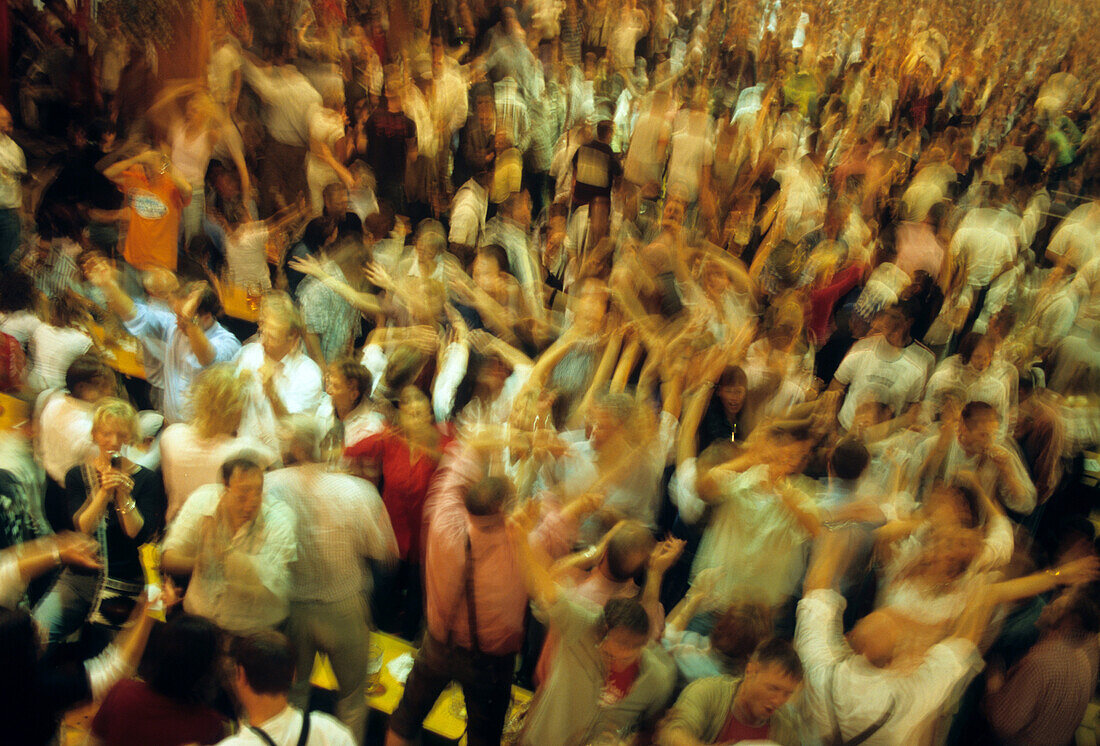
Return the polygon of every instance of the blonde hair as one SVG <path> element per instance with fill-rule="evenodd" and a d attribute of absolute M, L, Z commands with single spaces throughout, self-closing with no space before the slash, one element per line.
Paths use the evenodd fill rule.
<path fill-rule="evenodd" d="M 201 438 L 209 438 L 219 435 L 233 435 L 240 425 L 245 403 L 245 385 L 232 364 L 224 363 L 211 366 L 200 373 L 191 388 L 192 423 Z"/>
<path fill-rule="evenodd" d="M 131 404 L 121 399 L 113 397 L 105 397 L 98 402 L 93 412 L 92 421 L 92 428 L 93 432 L 104 426 L 107 421 L 121 422 L 128 426 L 129 434 L 128 443 L 134 443 L 138 437 L 138 419 L 137 412 Z"/>
<path fill-rule="evenodd" d="M 271 290 L 264 296 L 261 306 L 261 314 L 272 313 L 286 326 L 290 332 L 300 339 L 304 338 L 305 326 L 302 316 L 292 299 L 286 292 L 278 290 Z"/>

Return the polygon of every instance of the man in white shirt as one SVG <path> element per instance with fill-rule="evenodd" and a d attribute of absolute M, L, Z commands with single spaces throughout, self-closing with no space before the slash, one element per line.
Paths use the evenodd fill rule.
<path fill-rule="evenodd" d="M 868 392 L 873 392 L 880 402 L 888 406 L 895 418 L 905 415 L 911 407 L 919 405 L 934 359 L 932 353 L 911 340 L 908 333 L 913 321 L 911 312 L 905 304 L 898 304 L 880 312 L 874 319 L 871 335 L 856 343 L 847 354 L 836 371 L 830 390 L 839 393 L 848 388 L 837 418 L 846 431 L 852 428 L 856 410 Z"/>
<path fill-rule="evenodd" d="M 289 704 L 288 696 L 295 674 L 294 654 L 286 637 L 276 632 L 262 632 L 234 640 L 229 654 L 235 665 L 234 689 L 246 715 L 239 733 L 220 742 L 221 746 L 328 746 L 354 746 L 356 741 L 346 727 L 327 714 L 316 712 L 303 713 Z"/>
<path fill-rule="evenodd" d="M 327 653 L 339 686 L 338 717 L 361 742 L 367 715 L 366 688 L 370 635 L 368 620 L 369 610 L 364 590 L 370 587 L 371 577 L 365 573 L 364 559 L 388 561 L 397 557 L 397 544 L 388 516 L 375 487 L 366 480 L 344 474 L 330 472 L 321 459 L 320 447 L 323 433 L 316 419 L 307 415 L 292 415 L 283 421 L 283 460 L 289 467 L 268 474 L 265 483 L 267 498 L 283 501 L 297 515 L 298 537 L 297 561 L 291 566 L 290 615 L 287 630 L 296 650 L 298 671 L 302 672 L 292 690 L 294 705 L 308 707 L 310 687 L 307 675 L 317 651 Z"/>
<path fill-rule="evenodd" d="M 274 292 L 265 297 L 259 320 L 259 341 L 250 343 L 241 348 L 237 361 L 238 372 L 251 372 L 263 393 L 264 400 L 276 418 L 291 414 L 316 412 L 323 396 L 323 374 L 319 366 L 304 352 L 303 343 L 305 326 L 300 314 L 288 295 L 278 292 Z"/>
<path fill-rule="evenodd" d="M 263 473 L 260 465 L 248 456 L 229 459 L 222 467 L 223 485 L 206 485 L 196 490 L 185 503 L 169 528 L 164 544 L 162 567 L 168 573 L 192 575 L 183 606 L 187 611 L 210 619 L 230 633 L 243 634 L 276 627 L 287 617 L 290 580 L 289 565 L 297 558 L 293 512 L 281 502 L 263 499 Z"/>
<path fill-rule="evenodd" d="M 20 243 L 20 212 L 23 200 L 22 181 L 27 177 L 27 167 L 25 155 L 17 143 L 12 139 L 13 121 L 10 112 L 0 104 L 0 268 L 7 268 Z"/>
<path fill-rule="evenodd" d="M 980 671 L 983 662 L 976 644 L 985 630 L 992 606 L 981 599 L 975 599 L 960 619 L 954 635 L 931 647 L 919 662 L 909 662 L 904 667 L 894 658 L 903 632 L 888 612 L 872 612 L 844 636 L 842 618 L 846 600 L 833 588 L 834 581 L 843 571 L 846 536 L 830 532 L 819 547 L 805 579 L 803 599 L 798 603 L 795 646 L 804 668 L 804 713 L 818 737 L 868 746 L 932 743 L 943 713 L 948 713 L 971 679 Z"/>

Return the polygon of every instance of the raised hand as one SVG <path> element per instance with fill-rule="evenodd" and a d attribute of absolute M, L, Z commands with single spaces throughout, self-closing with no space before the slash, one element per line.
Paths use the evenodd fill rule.
<path fill-rule="evenodd" d="M 288 262 L 288 267 L 303 274 L 319 279 L 323 279 L 328 276 L 320 260 L 310 254 L 305 256 L 293 258 Z"/>
<path fill-rule="evenodd" d="M 655 546 L 648 560 L 648 568 L 651 572 L 663 574 L 673 565 L 682 553 L 686 545 L 684 540 L 674 538 L 670 536 Z"/>

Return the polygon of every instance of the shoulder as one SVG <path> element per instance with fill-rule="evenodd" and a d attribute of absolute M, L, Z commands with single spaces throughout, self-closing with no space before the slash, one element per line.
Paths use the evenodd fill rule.
<path fill-rule="evenodd" d="M 310 719 L 311 733 L 323 734 L 325 746 L 355 746 L 355 740 L 346 726 L 330 715 L 313 710 L 309 715 Z M 312 736 L 309 741 L 313 743 Z"/>

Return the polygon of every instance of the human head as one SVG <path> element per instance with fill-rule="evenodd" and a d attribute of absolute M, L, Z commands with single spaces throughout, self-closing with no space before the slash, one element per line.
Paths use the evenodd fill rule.
<path fill-rule="evenodd" d="M 901 628 L 893 613 L 887 610 L 879 610 L 871 613 L 861 619 L 846 636 L 849 644 L 854 652 L 865 657 L 872 665 L 881 668 L 887 666 L 893 660 L 897 646 L 901 638 Z"/>
<path fill-rule="evenodd" d="M 233 457 L 222 463 L 221 476 L 225 489 L 220 504 L 224 507 L 231 526 L 237 528 L 255 519 L 261 509 L 263 486 L 263 470 L 258 461 L 250 455 L 241 454 Z"/>
<path fill-rule="evenodd" d="M 9 110 L 0 104 L 0 134 L 10 137 L 14 131 L 13 119 Z"/>
<path fill-rule="evenodd" d="M 854 480 L 860 477 L 868 466 L 870 459 L 870 455 L 865 445 L 858 438 L 848 437 L 839 441 L 834 447 L 829 457 L 829 470 L 831 474 L 842 480 Z"/>
<path fill-rule="evenodd" d="M 596 139 L 600 142 L 606 144 L 610 144 L 614 130 L 614 124 L 612 120 L 605 119 L 600 121 L 597 125 L 596 132 Z"/>
<path fill-rule="evenodd" d="M 634 413 L 635 400 L 628 393 L 605 393 L 596 398 L 595 405 L 590 410 L 588 417 L 588 429 L 589 439 L 593 447 L 598 450 L 608 443 L 616 434 L 620 433 L 630 420 Z"/>
<path fill-rule="evenodd" d="M 369 397 L 373 387 L 371 372 L 359 362 L 351 358 L 344 358 L 335 361 L 328 366 L 325 382 L 326 393 L 333 399 L 345 399 L 352 409 L 358 406 L 365 398 Z"/>
<path fill-rule="evenodd" d="M 638 521 L 628 520 L 616 530 L 608 543 L 604 562 L 607 574 L 615 582 L 625 582 L 637 576 L 646 563 L 655 545 L 655 540 L 649 529 Z"/>
<path fill-rule="evenodd" d="M 197 293 L 199 297 L 195 310 L 195 315 L 201 320 L 204 329 L 213 323 L 215 317 L 221 313 L 222 307 L 219 297 L 210 284 L 204 281 L 193 281 L 181 287 L 177 297 L 177 303 L 181 304 L 193 294 Z"/>
<path fill-rule="evenodd" d="M 431 427 L 433 423 L 433 415 L 431 403 L 426 395 L 417 387 L 409 385 L 401 388 L 398 399 L 398 424 L 401 430 L 407 433 L 412 432 L 419 432 Z"/>
<path fill-rule="evenodd" d="M 87 317 L 87 313 L 76 299 L 70 293 L 64 292 L 50 298 L 48 307 L 47 320 L 50 325 L 59 328 L 67 328 L 76 326 Z"/>
<path fill-rule="evenodd" d="M 773 476 L 787 476 L 800 472 L 804 466 L 806 458 L 813 444 L 812 434 L 805 427 L 791 427 L 777 426 L 769 429 L 768 436 L 771 443 L 772 455 L 769 460 Z"/>
<path fill-rule="evenodd" d="M 746 666 L 744 678 L 736 696 L 743 709 L 755 723 L 767 722 L 776 710 L 785 705 L 801 684 L 803 671 L 800 659 L 790 642 L 777 638 L 770 638 L 758 646 Z"/>
<path fill-rule="evenodd" d="M 446 234 L 441 223 L 434 219 L 424 219 L 417 226 L 415 241 L 415 250 L 419 263 L 428 265 L 433 264 L 446 248 L 447 244 Z"/>
<path fill-rule="evenodd" d="M 599 651 L 606 670 L 616 672 L 628 669 L 638 661 L 648 640 L 650 625 L 649 617 L 638 599 L 634 598 L 614 598 L 605 603 L 600 623 L 601 639 L 599 646 Z"/>
<path fill-rule="evenodd" d="M 383 376 L 383 383 L 386 389 L 394 395 L 399 392 L 405 387 L 413 383 L 420 375 L 427 361 L 423 352 L 409 345 L 402 345 L 395 349 L 391 355 Z"/>
<path fill-rule="evenodd" d="M 1045 606 L 1038 621 L 1038 626 L 1044 630 L 1063 628 L 1076 629 L 1090 635 L 1096 635 L 1100 630 L 1100 606 L 1097 601 L 1095 584 L 1067 587 L 1053 600 Z"/>
<path fill-rule="evenodd" d="M 493 476 L 486 476 L 469 488 L 465 494 L 464 501 L 467 512 L 474 516 L 487 516 L 500 514 L 505 506 L 512 499 L 513 491 L 511 483 L 505 478 Z"/>
<path fill-rule="evenodd" d="M 33 278 L 23 271 L 6 269 L 0 276 L 0 313 L 12 313 L 20 311 L 33 311 L 37 293 Z"/>
<path fill-rule="evenodd" d="M 735 602 L 717 620 L 710 636 L 711 646 L 732 663 L 745 663 L 760 644 L 772 634 L 772 623 L 771 612 L 765 604 L 753 602 Z"/>
<path fill-rule="evenodd" d="M 66 370 L 66 388 L 73 397 L 89 403 L 94 403 L 103 397 L 115 393 L 116 381 L 113 371 L 101 360 L 93 354 L 87 354 L 76 357 Z"/>
<path fill-rule="evenodd" d="M 509 268 L 507 255 L 504 249 L 497 244 L 486 244 L 478 249 L 471 267 L 471 277 L 477 286 L 491 295 L 496 295 L 501 289 L 501 284 Z"/>
<path fill-rule="evenodd" d="M 342 183 L 336 181 L 325 186 L 322 190 L 323 212 L 324 215 L 331 218 L 343 218 L 348 212 L 349 199 L 348 188 Z"/>
<path fill-rule="evenodd" d="M 293 683 L 295 674 L 295 655 L 289 639 L 280 633 L 273 631 L 264 631 L 233 639 L 229 649 L 229 655 L 237 667 L 236 687 L 239 695 L 287 695 Z"/>
<path fill-rule="evenodd" d="M 191 387 L 190 394 L 192 413 L 192 424 L 202 438 L 210 438 L 220 435 L 233 435 L 239 427 L 243 415 L 245 399 L 245 385 L 232 364 L 224 363 L 210 366 L 200 373 Z"/>
<path fill-rule="evenodd" d="M 903 303 L 897 303 L 884 309 L 877 314 L 872 324 L 872 334 L 882 334 L 889 343 L 896 347 L 903 347 L 907 339 L 909 330 L 913 320 L 910 305 Z"/>
<path fill-rule="evenodd" d="M 284 463 L 288 465 L 303 463 L 315 463 L 321 461 L 321 445 L 324 435 L 317 418 L 306 414 L 290 414 L 281 419 L 279 425 L 279 431 Z"/>
<path fill-rule="evenodd" d="M 137 438 L 138 428 L 138 419 L 136 411 L 128 402 L 114 397 L 104 397 L 98 401 L 93 412 L 91 435 L 93 441 L 103 454 L 117 454 L 123 446 L 134 443 Z"/>
<path fill-rule="evenodd" d="M 300 313 L 294 303 L 287 294 L 281 291 L 273 291 L 264 297 L 260 312 L 260 317 L 258 327 L 261 344 L 266 355 L 274 360 L 279 361 L 297 347 L 303 337 L 305 326 Z"/>
<path fill-rule="evenodd" d="M 999 418 L 994 407 L 983 401 L 971 401 L 963 407 L 957 436 L 959 444 L 968 456 L 986 452 L 993 444 L 999 425 Z"/>
<path fill-rule="evenodd" d="M 221 646 L 219 629 L 214 623 L 202 617 L 182 612 L 168 621 L 151 645 L 144 677 L 151 689 L 161 695 L 177 702 L 192 704 L 205 704 L 215 691 Z"/>

